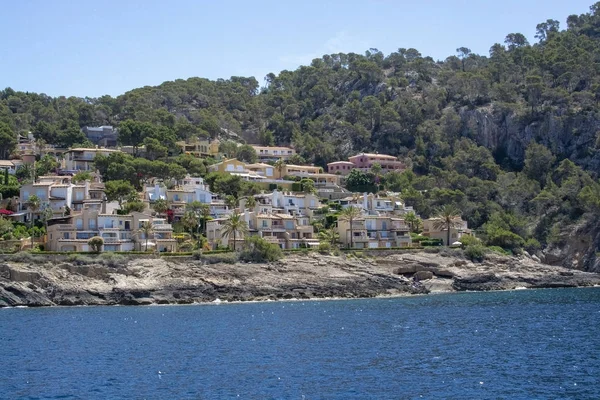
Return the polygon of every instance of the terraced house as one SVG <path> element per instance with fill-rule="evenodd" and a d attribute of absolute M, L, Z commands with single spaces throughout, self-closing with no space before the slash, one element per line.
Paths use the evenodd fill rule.
<path fill-rule="evenodd" d="M 94 236 L 101 236 L 104 241 L 103 251 L 141 251 L 147 246 L 161 252 L 176 252 L 176 241 L 173 237 L 173 230 L 171 225 L 167 223 L 166 219 L 153 217 L 147 214 L 135 212 L 126 215 L 108 214 L 102 214 L 97 211 L 85 210 L 85 212 L 53 220 L 49 223 L 46 246 L 47 250 L 54 251 L 91 251 L 87 241 Z M 144 222 L 152 223 L 152 228 L 147 237 L 141 228 Z"/>
<path fill-rule="evenodd" d="M 350 222 L 339 220 L 337 223 L 337 229 L 340 236 L 340 240 L 344 247 L 363 248 L 381 248 L 404 247 L 410 247 L 412 243 L 409 227 L 402 218 L 386 216 L 365 215 L 354 220 L 350 230 Z"/>
<path fill-rule="evenodd" d="M 247 211 L 242 214 L 249 228 L 248 236 L 256 235 L 263 238 L 269 242 L 277 245 L 283 249 L 292 249 L 304 247 L 314 247 L 320 245 L 308 216 L 293 215 L 282 213 L 263 213 L 252 211 Z M 223 223 L 228 219 L 224 218 L 219 218 L 207 222 L 207 239 L 212 248 L 223 247 L 233 247 L 233 236 L 225 236 L 223 233 Z M 236 248 L 240 248 L 245 238 L 245 235 L 237 235 L 236 240 Z"/>
<path fill-rule="evenodd" d="M 103 210 L 105 197 L 104 188 L 104 184 L 86 181 L 82 183 L 74 184 L 69 176 L 41 176 L 36 183 L 25 184 L 20 189 L 20 196 L 19 211 L 12 217 L 26 222 L 30 218 L 39 219 L 41 214 L 46 208 L 50 208 L 54 217 L 61 217 L 69 209 L 74 212 L 85 210 L 95 210 L 99 211 Z M 38 209 L 34 211 L 30 210 L 30 203 L 29 198 L 34 195 L 37 196 L 40 201 Z"/>

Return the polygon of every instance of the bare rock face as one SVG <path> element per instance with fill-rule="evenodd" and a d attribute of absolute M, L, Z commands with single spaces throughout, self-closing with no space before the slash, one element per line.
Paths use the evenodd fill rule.
<path fill-rule="evenodd" d="M 201 260 L 172 260 L 165 258 L 134 258 L 112 268 L 92 261 L 77 265 L 67 262 L 41 262 L 37 265 L 7 261 L 0 263 L 0 306 L 105 305 L 187 304 L 201 302 L 296 299 L 325 298 L 348 298 L 419 294 L 448 291 L 513 289 L 519 287 L 563 287 L 600 285 L 600 275 L 541 264 L 527 257 L 520 258 L 491 255 L 482 263 L 473 263 L 461 258 L 459 253 L 452 257 L 422 252 L 401 253 L 361 258 L 341 256 L 327 256 L 314 253 L 306 255 L 291 255 L 277 262 L 264 264 L 240 263 L 206 263 Z"/>
<path fill-rule="evenodd" d="M 413 276 L 416 280 L 421 281 L 432 279 L 434 275 L 431 271 L 427 271 L 423 270 L 424 271 L 419 271 L 414 274 Z"/>
<path fill-rule="evenodd" d="M 600 250 L 600 226 L 594 218 L 590 218 L 587 222 L 573 227 L 562 232 L 559 241 L 544 251 L 542 261 L 551 265 L 559 265 L 567 268 L 592 272 L 600 272 L 600 259 L 598 256 L 598 250 Z"/>

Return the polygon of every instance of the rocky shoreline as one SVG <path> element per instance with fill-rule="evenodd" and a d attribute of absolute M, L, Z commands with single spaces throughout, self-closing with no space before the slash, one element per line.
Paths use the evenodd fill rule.
<path fill-rule="evenodd" d="M 329 256 L 312 253 L 304 255 L 292 254 L 277 262 L 265 264 L 210 262 L 188 258 L 136 258 L 125 260 L 117 265 L 107 265 L 100 260 L 89 259 L 85 263 L 40 256 L 35 261 L 19 262 L 6 257 L 0 260 L 0 307 L 31 306 L 127 305 L 188 304 L 218 301 L 257 301 L 295 299 L 338 298 L 361 298 L 461 291 L 482 291 L 527 288 L 583 287 L 600 285 L 600 274 L 586 272 L 542 264 L 530 258 L 489 255 L 482 263 L 473 263 L 457 256 L 417 252 L 393 254 L 357 257 L 353 255 Z"/>

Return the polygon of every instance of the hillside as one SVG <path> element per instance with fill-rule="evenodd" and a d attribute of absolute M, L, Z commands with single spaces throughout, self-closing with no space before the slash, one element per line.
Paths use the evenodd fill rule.
<path fill-rule="evenodd" d="M 491 44 L 489 56 L 474 54 L 466 47 L 459 47 L 456 54 L 438 62 L 414 49 L 401 49 L 386 56 L 375 48 L 360 54 L 330 54 L 314 60 L 309 66 L 266 76 L 263 88 L 255 78 L 236 77 L 215 81 L 198 78 L 166 82 L 158 86 L 135 89 L 117 97 L 85 98 L 52 98 L 43 94 L 25 93 L 7 89 L 0 91 L 0 153 L 7 157 L 17 133 L 32 131 L 37 138 L 65 147 L 86 141 L 78 128 L 89 125 L 120 125 L 128 134 L 122 138 L 124 144 L 151 146 L 153 158 L 189 169 L 192 161 L 175 157 L 175 141 L 195 136 L 214 137 L 233 132 L 252 143 L 293 145 L 305 162 L 322 166 L 361 151 L 375 151 L 400 157 L 412 165 L 412 171 L 367 179 L 378 180 L 383 188 L 402 192 L 404 199 L 426 218 L 439 206 L 454 202 L 470 224 L 487 242 L 513 251 L 523 247 L 532 253 L 546 247 L 558 264 L 570 259 L 569 266 L 597 271 L 600 236 L 596 222 L 600 212 L 600 106 L 600 3 L 595 3 L 587 14 L 569 16 L 564 30 L 555 19 L 537 25 L 537 43 L 529 43 L 521 33 L 509 33 L 501 43 Z M 576 254 L 560 254 L 574 236 L 588 244 Z"/>

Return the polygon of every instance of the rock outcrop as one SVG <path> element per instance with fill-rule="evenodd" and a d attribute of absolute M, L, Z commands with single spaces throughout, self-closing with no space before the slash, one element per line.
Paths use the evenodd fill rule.
<path fill-rule="evenodd" d="M 326 256 L 314 253 L 306 255 L 291 255 L 278 262 L 263 264 L 237 263 L 233 264 L 221 263 L 211 264 L 189 258 L 135 258 L 116 266 L 105 266 L 98 260 L 90 259 L 84 265 L 42 258 L 33 262 L 0 261 L 0 306 L 110 305 L 185 304 L 216 301 L 233 301 L 391 296 L 451 291 L 584 286 L 600 285 L 600 275 L 537 263 L 529 258 L 490 256 L 482 263 L 472 263 L 458 257 L 447 257 L 437 254 L 409 252 L 360 258 L 341 256 Z"/>

